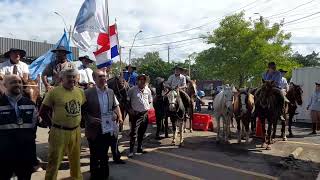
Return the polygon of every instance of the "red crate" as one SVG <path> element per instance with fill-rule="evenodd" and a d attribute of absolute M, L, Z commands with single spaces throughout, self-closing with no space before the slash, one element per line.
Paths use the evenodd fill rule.
<path fill-rule="evenodd" d="M 194 113 L 193 116 L 192 127 L 194 130 L 198 130 L 207 131 L 213 129 L 213 119 L 211 115 L 207 114 Z"/>
<path fill-rule="evenodd" d="M 155 109 L 149 109 L 148 112 L 148 122 L 151 124 L 156 124 L 156 120 Z"/>

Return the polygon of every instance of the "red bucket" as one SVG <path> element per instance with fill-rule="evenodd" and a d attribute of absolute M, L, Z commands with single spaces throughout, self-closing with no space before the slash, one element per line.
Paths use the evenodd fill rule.
<path fill-rule="evenodd" d="M 148 112 L 148 122 L 151 124 L 156 124 L 156 120 L 155 109 L 149 109 Z"/>
<path fill-rule="evenodd" d="M 213 129 L 213 119 L 211 115 L 207 114 L 194 113 L 193 116 L 192 124 L 192 128 L 195 130 L 207 131 L 211 129 Z"/>

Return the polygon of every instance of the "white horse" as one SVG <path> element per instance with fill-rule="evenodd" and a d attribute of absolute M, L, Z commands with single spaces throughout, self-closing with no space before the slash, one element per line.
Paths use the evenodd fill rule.
<path fill-rule="evenodd" d="M 233 116 L 233 111 L 234 93 L 235 89 L 234 86 L 225 85 L 220 93 L 216 95 L 216 96 L 213 102 L 214 113 L 217 123 L 217 142 L 220 142 L 221 134 L 220 122 L 222 117 L 223 127 L 222 138 L 225 143 L 228 143 L 228 139 L 230 135 L 230 124 L 232 120 Z"/>
<path fill-rule="evenodd" d="M 179 128 L 180 137 L 179 146 L 182 146 L 183 144 L 184 139 L 183 137 L 184 121 L 186 110 L 185 106 L 179 92 L 175 90 L 171 90 L 167 95 L 168 100 L 169 104 L 169 110 L 168 114 L 172 123 L 173 134 L 173 138 L 172 143 L 176 145 L 177 128 Z"/>

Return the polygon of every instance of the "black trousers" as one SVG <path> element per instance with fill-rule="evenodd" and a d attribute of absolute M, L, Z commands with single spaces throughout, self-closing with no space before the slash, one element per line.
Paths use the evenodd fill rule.
<path fill-rule="evenodd" d="M 131 115 L 130 115 L 129 119 L 131 124 L 130 141 L 130 152 L 133 152 L 136 139 L 137 139 L 138 145 L 138 149 L 142 149 L 142 143 L 144 135 L 147 129 L 148 124 L 148 120 L 147 111 L 143 112 L 135 112 L 135 114 Z"/>
<path fill-rule="evenodd" d="M 105 134 L 99 134 L 94 140 L 88 139 L 90 151 L 90 166 L 91 180 L 107 180 L 109 176 L 109 172 L 108 159 L 109 159 L 108 154 L 109 147 L 112 147 L 112 143 L 113 145 L 117 140 L 116 136 L 112 135 L 109 133 Z"/>
<path fill-rule="evenodd" d="M 10 180 L 14 173 L 18 178 L 18 180 L 30 180 L 31 178 L 32 172 L 33 174 L 32 166 L 29 165 L 31 164 L 26 165 L 20 164 L 22 163 L 17 162 L 17 164 L 8 164 L 5 166 L 1 167 L 0 174 L 0 180 Z"/>
<path fill-rule="evenodd" d="M 118 138 L 116 135 L 115 139 L 111 142 L 111 150 L 114 162 L 115 161 L 117 161 L 121 159 L 121 154 L 118 147 L 119 140 L 118 142 Z"/>

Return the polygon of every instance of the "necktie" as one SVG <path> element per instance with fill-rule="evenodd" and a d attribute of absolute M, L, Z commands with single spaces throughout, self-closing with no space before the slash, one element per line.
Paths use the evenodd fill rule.
<path fill-rule="evenodd" d="M 13 70 L 13 74 L 17 75 L 18 74 L 18 70 L 17 65 L 14 65 Z"/>

